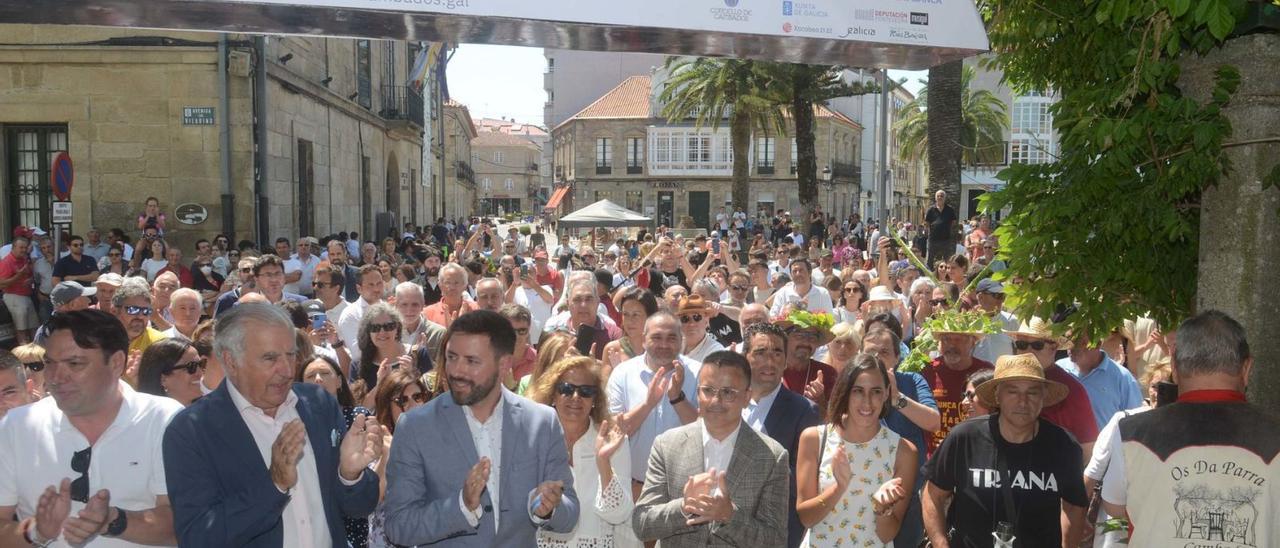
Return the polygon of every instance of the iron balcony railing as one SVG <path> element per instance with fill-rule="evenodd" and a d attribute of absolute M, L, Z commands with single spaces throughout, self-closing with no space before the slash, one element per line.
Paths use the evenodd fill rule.
<path fill-rule="evenodd" d="M 382 86 L 382 108 L 379 114 L 382 118 L 389 120 L 402 120 L 415 124 L 419 127 L 425 127 L 424 120 L 424 106 L 423 97 L 418 91 L 406 86 Z"/>

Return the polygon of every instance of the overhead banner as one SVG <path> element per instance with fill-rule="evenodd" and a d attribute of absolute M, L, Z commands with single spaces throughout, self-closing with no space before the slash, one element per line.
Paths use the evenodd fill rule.
<path fill-rule="evenodd" d="M 935 47 L 985 51 L 989 46 L 984 28 L 973 2 L 961 0 L 816 0 L 806 1 L 780 0 L 649 0 L 633 3 L 599 0 L 317 0 L 303 3 L 293 0 L 227 0 L 234 2 L 413 12 L 453 15 L 508 18 L 621 26 L 752 34 L 780 37 L 805 37 L 857 42 Z"/>

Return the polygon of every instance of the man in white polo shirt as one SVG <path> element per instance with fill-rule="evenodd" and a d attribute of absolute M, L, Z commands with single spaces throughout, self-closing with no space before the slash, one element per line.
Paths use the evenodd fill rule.
<path fill-rule="evenodd" d="M 310 298 L 314 297 L 312 280 L 318 266 L 321 261 L 320 257 L 312 253 L 319 248 L 317 239 L 307 236 L 299 239 L 296 246 L 297 253 L 291 257 L 283 257 L 286 283 L 284 290 L 290 293 L 295 293 Z"/>
<path fill-rule="evenodd" d="M 126 366 L 129 337 L 120 322 L 106 312 L 89 309 L 56 314 L 49 322 L 45 358 L 46 387 L 52 397 L 10 411 L 0 423 L 0 545 L 49 545 L 55 538 L 67 544 L 99 547 L 177 544 L 169 504 L 161 448 L 162 436 L 171 419 L 183 408 L 176 400 L 137 393 L 120 379 Z"/>

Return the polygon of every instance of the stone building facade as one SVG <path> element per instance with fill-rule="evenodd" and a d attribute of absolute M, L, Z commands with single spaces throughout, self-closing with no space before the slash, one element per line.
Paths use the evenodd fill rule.
<path fill-rule="evenodd" d="M 527 138 L 498 131 L 480 132 L 472 142 L 472 155 L 480 207 L 478 213 L 485 215 L 501 215 L 517 212 L 532 213 L 541 183 L 540 171 L 541 147 Z"/>
<path fill-rule="evenodd" d="M 732 204 L 732 152 L 727 123 L 716 129 L 669 123 L 658 116 L 651 76 L 633 76 L 552 130 L 557 186 L 571 186 L 570 200 L 579 207 L 605 198 L 671 226 L 690 216 L 697 227 L 708 227 L 721 206 Z M 845 216 L 860 192 L 859 145 L 862 127 L 850 118 L 820 106 L 815 108 L 815 145 L 820 182 L 818 203 L 825 211 Z M 801 210 L 795 167 L 794 132 L 789 128 L 786 135 L 770 135 L 756 130 L 752 138 L 748 202 L 754 211 Z"/>
<path fill-rule="evenodd" d="M 477 135 L 477 131 L 467 106 L 451 100 L 445 103 L 442 122 L 444 171 L 443 186 L 444 197 L 441 204 L 441 216 L 451 218 L 470 216 L 479 210 L 479 206 L 474 169 L 471 164 L 472 154 L 472 141 Z"/>
<path fill-rule="evenodd" d="M 380 225 L 426 221 L 428 193 L 422 191 L 422 95 L 406 90 L 406 80 L 420 46 L 416 43 L 325 38 L 270 37 L 257 41 L 247 35 L 66 26 L 0 25 L 0 84 L 0 219 L 5 238 L 17 224 L 50 226 L 52 200 L 48 160 L 55 151 L 67 150 L 75 166 L 73 233 L 119 226 L 132 234 L 145 197 L 156 196 L 169 217 L 168 239 L 189 251 L 195 240 L 226 232 L 234 239 L 260 240 L 354 230 L 372 236 Z M 226 38 L 226 110 L 222 105 L 219 54 L 219 38 Z M 225 121 L 229 146 L 224 148 L 221 133 Z M 255 105 L 263 107 L 263 120 L 255 116 Z"/>

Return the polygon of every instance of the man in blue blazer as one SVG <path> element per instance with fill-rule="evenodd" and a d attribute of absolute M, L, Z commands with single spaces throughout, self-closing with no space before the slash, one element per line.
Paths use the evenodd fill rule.
<path fill-rule="evenodd" d="M 516 335 L 511 323 L 496 312 L 480 310 L 464 314 L 452 323 L 443 340 L 444 371 L 449 392 L 402 416 L 397 426 L 388 461 L 385 503 L 385 533 L 392 544 L 480 548 L 536 545 L 536 531 L 541 528 L 565 534 L 575 528 L 580 512 L 562 429 L 553 409 L 512 394 L 499 384 L 499 372 L 510 366 Z"/>
<path fill-rule="evenodd" d="M 803 538 L 805 530 L 796 512 L 796 483 L 795 472 L 797 448 L 800 436 L 804 429 L 819 424 L 819 414 L 814 402 L 800 395 L 780 387 L 786 364 L 786 354 L 788 346 L 785 333 L 777 325 L 765 323 L 752 324 L 743 335 L 743 350 L 752 369 L 751 398 L 744 412 L 744 420 L 755 430 L 770 437 L 787 451 L 791 472 L 789 488 L 788 548 L 796 548 Z"/>
<path fill-rule="evenodd" d="M 378 505 L 378 476 L 367 467 L 381 455 L 382 431 L 374 420 L 358 415 L 348 433 L 337 401 L 318 386 L 293 383 L 296 354 L 294 328 L 280 306 L 246 302 L 217 319 L 214 350 L 226 373 L 226 383 L 178 414 L 164 434 L 163 449 L 166 475 L 179 545 L 186 547 L 277 547 L 288 546 L 348 547 L 342 517 L 366 517 Z"/>

